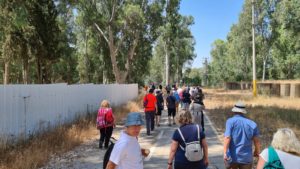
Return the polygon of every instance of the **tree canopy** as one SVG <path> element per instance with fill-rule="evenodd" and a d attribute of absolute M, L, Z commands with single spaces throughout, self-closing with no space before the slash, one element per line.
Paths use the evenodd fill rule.
<path fill-rule="evenodd" d="M 8 84 L 13 83 L 25 84 L 58 83 L 63 82 L 71 84 L 76 83 L 146 83 L 150 82 L 163 83 L 177 83 L 183 80 L 190 83 L 201 83 L 203 73 L 202 69 L 191 69 L 191 64 L 196 56 L 195 49 L 196 42 L 190 29 L 194 22 L 193 16 L 185 16 L 179 13 L 181 0 L 94 0 L 90 1 L 80 0 L 29 0 L 25 1 L 13 0 L 1 0 L 0 5 L 0 83 Z M 300 78 L 300 5 L 297 0 L 255 0 L 255 15 L 256 21 L 255 26 L 257 66 L 257 73 L 258 79 L 293 79 Z M 252 76 L 251 0 L 246 0 L 237 23 L 232 26 L 225 40 L 218 39 L 212 44 L 211 55 L 211 60 L 207 68 L 208 79 L 210 85 L 219 85 L 228 81 L 250 81 Z"/>

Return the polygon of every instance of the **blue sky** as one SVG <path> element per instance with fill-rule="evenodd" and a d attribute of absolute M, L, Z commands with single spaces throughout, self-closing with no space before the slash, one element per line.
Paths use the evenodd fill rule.
<path fill-rule="evenodd" d="M 211 44 L 217 39 L 221 39 L 225 40 L 227 35 L 231 28 L 232 24 L 237 23 L 239 15 L 242 10 L 242 6 L 245 0 L 181 0 L 180 9 L 180 13 L 183 15 L 193 15 L 195 24 L 190 28 L 196 41 L 195 51 L 197 55 L 197 59 L 194 59 L 193 66 L 195 68 L 201 67 L 205 57 L 210 58 Z"/>

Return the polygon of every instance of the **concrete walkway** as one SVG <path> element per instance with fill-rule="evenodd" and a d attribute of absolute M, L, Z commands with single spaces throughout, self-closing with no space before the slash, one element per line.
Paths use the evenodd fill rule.
<path fill-rule="evenodd" d="M 142 148 L 147 148 L 151 151 L 148 157 L 144 159 L 144 169 L 166 169 L 170 147 L 171 140 L 173 133 L 178 127 L 178 125 L 168 126 L 167 117 L 167 112 L 163 111 L 162 115 L 161 126 L 155 128 L 151 135 L 152 136 L 147 136 L 145 127 L 144 126 L 139 137 L 139 142 Z M 49 163 L 40 169 L 50 169 L 54 168 L 67 169 L 83 169 L 81 168 L 90 169 L 102 169 L 102 162 L 105 150 L 101 149 L 102 150 L 98 149 L 98 140 L 99 136 L 94 136 L 96 137 L 87 142 L 75 148 L 75 149 L 60 156 L 53 156 Z M 214 168 L 223 169 L 224 167 L 223 160 L 222 156 L 223 148 L 221 143 L 217 136 L 216 132 L 209 119 L 206 116 L 205 121 L 206 138 L 208 143 L 208 148 L 210 164 L 209 169 L 216 169 Z M 114 131 L 113 136 L 118 139 L 120 130 L 122 130 L 124 126 L 118 126 Z"/>
<path fill-rule="evenodd" d="M 223 160 L 223 145 L 221 142 L 216 130 L 210 120 L 208 116 L 205 115 L 205 130 L 206 138 L 208 145 L 208 153 L 209 155 L 210 167 L 208 167 L 212 169 L 215 168 L 221 169 L 225 168 Z M 206 114 L 205 111 L 204 114 Z"/>

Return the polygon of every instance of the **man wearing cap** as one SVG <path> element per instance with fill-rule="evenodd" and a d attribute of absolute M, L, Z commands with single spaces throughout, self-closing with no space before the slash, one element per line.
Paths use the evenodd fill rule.
<path fill-rule="evenodd" d="M 106 169 L 143 169 L 143 161 L 142 156 L 147 156 L 149 152 L 145 153 L 145 150 L 141 150 L 141 148 L 138 142 L 137 138 L 141 130 L 142 126 L 143 125 L 144 125 L 141 114 L 136 112 L 133 112 L 128 114 L 127 119 L 125 125 L 126 126 L 125 130 L 121 132 L 121 135 L 119 139 L 115 144 L 113 149 L 108 163 Z"/>
<path fill-rule="evenodd" d="M 258 157 L 260 150 L 259 132 L 258 129 L 257 124 L 253 121 L 245 117 L 247 113 L 244 102 L 239 101 L 235 105 L 231 111 L 235 114 L 230 118 L 226 122 L 226 127 L 224 135 L 224 162 L 227 169 L 252 169 L 253 156 Z M 255 147 L 254 153 L 253 154 L 252 147 L 253 142 Z"/>

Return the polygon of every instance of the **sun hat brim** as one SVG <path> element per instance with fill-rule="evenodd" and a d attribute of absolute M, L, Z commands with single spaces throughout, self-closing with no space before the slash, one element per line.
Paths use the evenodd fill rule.
<path fill-rule="evenodd" d="M 126 127 L 136 125 L 144 125 L 144 120 L 143 122 L 142 115 L 140 113 L 136 112 L 131 112 L 133 113 L 129 113 L 127 117 L 125 125 Z"/>
<path fill-rule="evenodd" d="M 245 107 L 244 108 L 236 106 L 232 108 L 232 112 L 243 113 L 243 114 L 247 114 L 247 110 L 246 112 Z"/>

